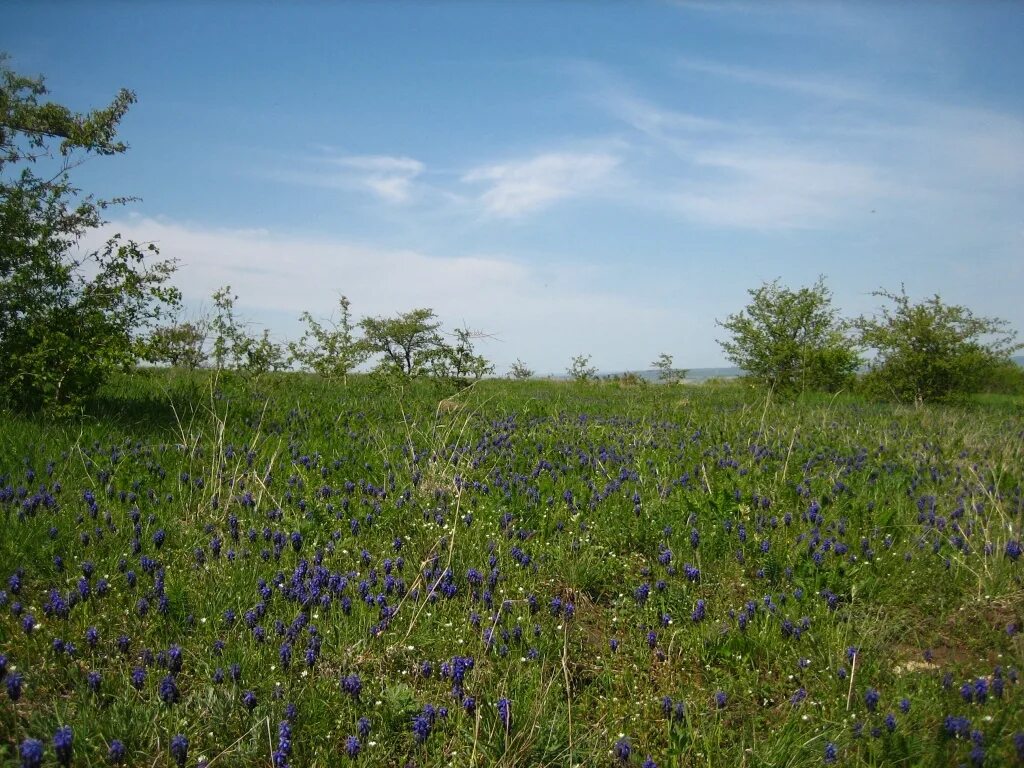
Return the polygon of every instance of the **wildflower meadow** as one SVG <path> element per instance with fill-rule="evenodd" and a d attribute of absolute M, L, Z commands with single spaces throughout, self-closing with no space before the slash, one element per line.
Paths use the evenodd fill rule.
<path fill-rule="evenodd" d="M 98 413 L 71 423 L 12 416 L 0 433 L 0 683 L 0 764 L 27 767 L 60 765 L 421 766 L 1015 765 L 1024 762 L 1024 599 L 1022 545 L 1024 417 L 1012 400 L 913 408 L 820 394 L 779 401 L 739 386 L 660 386 L 484 381 L 448 399 L 428 380 L 397 387 L 367 376 L 332 385 L 302 374 L 269 375 L 255 387 L 237 387 L 201 372 L 191 378 L 145 370 L 107 385 Z"/>

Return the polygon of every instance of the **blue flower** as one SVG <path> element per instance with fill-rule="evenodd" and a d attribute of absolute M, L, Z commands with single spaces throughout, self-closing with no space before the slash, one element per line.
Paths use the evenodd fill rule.
<path fill-rule="evenodd" d="M 497 708 L 500 722 L 502 723 L 506 730 L 509 728 L 511 715 L 510 708 L 510 703 L 507 698 L 501 697 L 497 703 Z"/>
<path fill-rule="evenodd" d="M 879 692 L 875 689 L 869 687 L 865 694 L 865 703 L 869 711 L 874 712 L 876 709 L 880 699 Z"/>
<path fill-rule="evenodd" d="M 56 731 L 53 740 L 53 744 L 56 756 L 59 763 L 64 766 L 69 766 L 72 758 L 73 736 L 73 730 L 68 726 L 63 726 Z"/>
<path fill-rule="evenodd" d="M 700 622 L 705 618 L 706 612 L 706 604 L 704 599 L 698 599 L 695 607 L 692 613 L 692 620 L 695 622 Z"/>
<path fill-rule="evenodd" d="M 726 706 L 727 702 L 727 695 L 722 689 L 716 692 L 714 697 L 716 706 L 718 709 L 722 709 Z"/>
<path fill-rule="evenodd" d="M 421 744 L 425 742 L 429 736 L 432 726 L 430 719 L 426 714 L 421 713 L 414 717 L 412 723 L 412 728 L 415 740 L 417 743 Z"/>
<path fill-rule="evenodd" d="M 345 749 L 347 756 L 353 759 L 357 757 L 361 749 L 361 745 L 359 739 L 353 735 L 347 737 L 345 744 Z"/>
<path fill-rule="evenodd" d="M 344 692 L 348 693 L 355 698 L 358 698 L 362 689 L 362 684 L 359 675 L 353 673 L 341 679 L 341 687 Z"/>
<path fill-rule="evenodd" d="M 170 705 L 175 703 L 179 700 L 180 696 L 175 679 L 173 675 L 167 674 L 161 681 L 159 687 L 159 697 L 165 704 Z"/>
<path fill-rule="evenodd" d="M 132 686 L 137 690 L 141 690 L 146 678 L 146 672 L 144 668 L 136 666 L 131 673 L 130 678 Z"/>
<path fill-rule="evenodd" d="M 838 750 L 836 745 L 832 742 L 828 742 L 825 746 L 824 751 L 823 762 L 826 764 L 834 764 L 838 758 Z"/>
<path fill-rule="evenodd" d="M 9 698 L 13 701 L 17 701 L 20 697 L 22 691 L 23 677 L 20 672 L 12 672 L 6 676 L 6 687 Z"/>
<path fill-rule="evenodd" d="M 21 743 L 19 750 L 21 761 L 21 768 L 40 768 L 42 765 L 44 750 L 42 742 L 36 739 L 28 738 Z"/>
<path fill-rule="evenodd" d="M 173 759 L 180 768 L 183 768 L 187 760 L 189 745 L 189 741 L 187 737 L 181 734 L 177 734 L 171 738 L 170 745 L 170 751 Z"/>
<path fill-rule="evenodd" d="M 1015 562 L 1021 555 L 1024 550 L 1023 550 L 1020 542 L 1015 540 L 1011 540 L 1007 542 L 1005 549 L 1005 555 L 1013 561 Z"/>
<path fill-rule="evenodd" d="M 613 748 L 613 754 L 620 762 L 624 763 L 628 762 L 632 752 L 632 746 L 628 739 L 624 737 L 617 740 Z"/>
<path fill-rule="evenodd" d="M 109 762 L 116 765 L 123 762 L 126 754 L 126 749 L 124 744 L 118 739 L 113 739 L 110 744 L 108 751 L 108 758 Z"/>
<path fill-rule="evenodd" d="M 243 693 L 242 698 L 242 702 L 246 709 L 251 712 L 257 706 L 257 699 L 256 695 L 253 691 L 249 690 Z"/>

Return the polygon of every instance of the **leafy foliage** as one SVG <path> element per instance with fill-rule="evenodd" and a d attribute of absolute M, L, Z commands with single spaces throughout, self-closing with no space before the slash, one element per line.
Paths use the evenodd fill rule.
<path fill-rule="evenodd" d="M 659 380 L 664 383 L 675 384 L 682 382 L 685 378 L 687 373 L 687 369 L 678 369 L 673 367 L 673 357 L 667 353 L 661 353 L 657 359 L 651 363 L 652 367 L 658 371 Z"/>
<path fill-rule="evenodd" d="M 476 352 L 475 341 L 484 335 L 465 326 L 454 330 L 454 344 L 442 343 L 434 360 L 433 375 L 446 378 L 460 387 L 467 386 L 494 371 L 494 366 L 484 357 Z"/>
<path fill-rule="evenodd" d="M 510 368 L 509 373 L 512 379 L 521 380 L 531 379 L 534 375 L 534 371 L 527 366 L 524 362 L 517 358 Z"/>
<path fill-rule="evenodd" d="M 351 321 L 350 300 L 342 295 L 339 300 L 340 319 L 324 326 L 308 312 L 303 312 L 301 318 L 307 327 L 300 341 L 288 344 L 291 360 L 326 378 L 346 381 L 349 373 L 366 360 L 370 352 L 366 345 L 354 336 L 355 327 Z"/>
<path fill-rule="evenodd" d="M 29 410 L 44 408 L 54 413 L 75 410 L 114 370 L 132 365 L 141 351 L 140 337 L 180 302 L 180 293 L 168 283 L 176 267 L 173 261 L 150 261 L 157 251 L 153 245 L 144 246 L 115 235 L 96 251 L 79 252 L 81 238 L 104 223 L 101 213 L 108 206 L 125 200 L 102 201 L 83 194 L 71 184 L 70 171 L 87 157 L 120 154 L 128 148 L 115 138 L 118 125 L 136 96 L 123 89 L 108 107 L 82 115 L 55 103 L 40 101 L 48 92 L 42 79 L 20 76 L 6 66 L 6 57 L 0 57 L 0 252 L 0 396 L 9 406 Z"/>
<path fill-rule="evenodd" d="M 283 347 L 271 340 L 269 330 L 264 329 L 258 338 L 250 335 L 244 324 L 235 314 L 235 303 L 238 297 L 231 293 L 231 286 L 223 286 L 212 295 L 216 312 L 210 320 L 210 327 L 213 334 L 213 361 L 217 370 L 233 370 L 257 376 L 273 370 L 280 370 L 287 366 Z"/>
<path fill-rule="evenodd" d="M 877 352 L 864 382 L 868 390 L 878 395 L 900 401 L 924 402 L 939 401 L 977 390 L 1001 368 L 1012 363 L 1008 357 L 1022 345 L 1014 343 L 1015 334 L 1007 330 L 1007 321 L 976 316 L 965 306 L 945 304 L 938 295 L 913 304 L 902 287 L 899 294 L 881 290 L 874 294 L 891 302 L 893 307 L 883 307 L 879 316 L 871 318 L 861 316 L 856 322 L 862 345 Z"/>
<path fill-rule="evenodd" d="M 597 368 L 590 365 L 591 355 L 581 355 L 573 356 L 570 366 L 566 369 L 569 376 L 577 382 L 585 382 L 596 379 L 597 375 Z"/>
<path fill-rule="evenodd" d="M 201 367 L 207 360 L 205 346 L 208 330 L 206 322 L 201 320 L 196 322 L 182 322 L 158 327 L 151 332 L 148 338 L 144 355 L 147 360 L 154 363 L 166 363 L 172 367 L 181 367 L 191 370 Z"/>
<path fill-rule="evenodd" d="M 854 346 L 831 304 L 831 294 L 821 277 L 814 285 L 794 291 L 781 286 L 777 280 L 749 290 L 751 301 L 744 310 L 718 323 L 732 334 L 731 339 L 719 341 L 729 360 L 747 372 L 750 377 L 777 391 L 838 390 L 850 382 L 859 362 Z"/>
<path fill-rule="evenodd" d="M 364 343 L 369 352 L 383 356 L 377 366 L 380 371 L 396 373 L 406 377 L 415 377 L 428 372 L 438 356 L 439 350 L 443 345 L 443 338 L 440 331 L 441 324 L 431 308 L 417 308 L 393 317 L 366 317 L 359 324 L 364 333 Z"/>

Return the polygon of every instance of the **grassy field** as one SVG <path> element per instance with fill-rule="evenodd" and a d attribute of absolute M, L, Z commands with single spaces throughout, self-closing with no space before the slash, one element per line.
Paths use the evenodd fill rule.
<path fill-rule="evenodd" d="M 957 407 L 902 408 L 841 397 L 774 402 L 741 386 L 674 387 L 484 382 L 454 397 L 427 382 L 401 388 L 360 377 L 341 387 L 296 374 L 267 379 L 254 390 L 149 372 L 116 381 L 86 419 L 58 425 L 9 416 L 0 430 L 0 765 L 443 766 L 596 766 L 1014 765 L 1024 762 L 1024 558 L 1020 558 L 1024 504 L 1024 412 L 1019 399 L 991 399 Z"/>

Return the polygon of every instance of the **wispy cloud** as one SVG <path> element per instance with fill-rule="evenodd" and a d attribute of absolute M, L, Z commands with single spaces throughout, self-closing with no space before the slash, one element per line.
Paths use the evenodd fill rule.
<path fill-rule="evenodd" d="M 676 64 L 683 69 L 753 85 L 799 93 L 804 95 L 836 100 L 864 100 L 871 97 L 871 93 L 860 85 L 840 78 L 811 74 L 795 74 L 689 58 L 676 59 Z"/>
<path fill-rule="evenodd" d="M 811 229 L 844 224 L 883 206 L 911 217 L 925 215 L 927 210 L 997 211 L 1024 191 L 1024 124 L 1019 115 L 896 92 L 880 83 L 855 81 L 828 73 L 755 69 L 726 62 L 686 59 L 675 61 L 681 69 L 792 95 L 792 104 L 786 110 L 752 108 L 742 119 L 727 119 L 692 105 L 685 111 L 678 110 L 667 95 L 653 100 L 615 75 L 595 66 L 586 71 L 591 101 L 636 134 L 626 136 L 634 148 L 622 170 L 639 192 L 631 201 L 715 227 L 762 230 Z"/>
<path fill-rule="evenodd" d="M 425 171 L 425 165 L 421 161 L 405 156 L 377 155 L 340 155 L 329 148 L 324 148 L 316 157 L 306 157 L 297 162 L 298 167 L 272 173 L 274 177 L 286 182 L 332 189 L 354 190 L 368 192 L 378 199 L 391 204 L 405 203 L 412 198 L 417 178 Z"/>
<path fill-rule="evenodd" d="M 618 157 L 609 153 L 550 152 L 525 160 L 477 167 L 465 174 L 462 179 L 465 183 L 482 183 L 488 187 L 480 196 L 480 200 L 487 212 L 498 217 L 513 218 L 535 211 L 556 201 L 585 193 L 603 181 L 620 162 Z"/>
<path fill-rule="evenodd" d="M 425 167 L 423 163 L 412 158 L 381 155 L 339 157 L 329 161 L 344 172 L 348 172 L 355 183 L 364 187 L 385 201 L 392 203 L 402 203 L 409 199 L 414 180 L 422 173 Z"/>
<path fill-rule="evenodd" d="M 785 149 L 777 150 L 734 147 L 730 149 L 701 152 L 694 157 L 695 164 L 719 173 L 719 178 L 685 186 L 684 191 L 672 195 L 676 209 L 691 218 L 721 226 L 760 229 L 803 229 L 823 226 L 852 213 L 863 214 L 889 197 L 895 191 L 877 170 L 868 165 L 814 157 L 806 153 L 796 153 Z"/>

